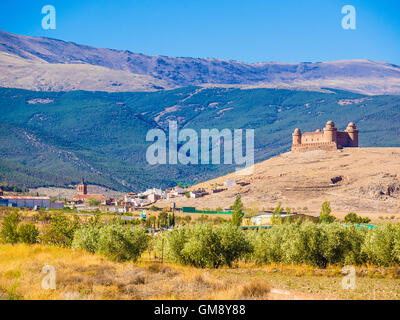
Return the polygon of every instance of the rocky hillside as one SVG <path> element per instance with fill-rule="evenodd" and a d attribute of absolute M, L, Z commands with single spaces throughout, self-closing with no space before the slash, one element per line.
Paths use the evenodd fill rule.
<path fill-rule="evenodd" d="M 128 51 L 99 48 L 47 38 L 22 36 L 0 31 L 0 86 L 36 90 L 59 91 L 83 90 L 96 91 L 151 91 L 185 86 L 198 85 L 253 87 L 263 87 L 316 90 L 326 87 L 340 89 L 368 94 L 400 94 L 400 67 L 389 63 L 363 60 L 324 62 L 284 63 L 273 62 L 250 64 L 234 61 L 180 57 L 150 56 Z"/>
<path fill-rule="evenodd" d="M 245 206 L 258 210 L 266 210 L 276 206 L 281 201 L 283 208 L 290 207 L 296 211 L 319 215 L 322 202 L 326 200 L 330 201 L 334 215 L 341 217 L 350 212 L 354 212 L 377 220 L 381 216 L 389 217 L 400 213 L 400 148 L 346 148 L 342 150 L 328 152 L 324 151 L 311 151 L 303 153 L 285 153 L 255 165 L 253 174 L 241 176 L 240 172 L 230 174 L 196 185 L 193 189 L 204 188 L 210 191 L 214 188 L 223 188 L 227 190 L 196 199 L 178 198 L 172 199 L 180 206 L 190 205 L 199 208 L 227 208 L 232 205 L 237 194 L 241 195 Z M 242 186 L 238 184 L 230 187 L 223 187 L 226 180 L 246 184 Z M 166 200 L 161 205 L 169 204 Z"/>

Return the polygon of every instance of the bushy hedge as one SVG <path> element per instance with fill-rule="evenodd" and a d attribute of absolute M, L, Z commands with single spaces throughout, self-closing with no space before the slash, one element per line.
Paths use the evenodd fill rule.
<path fill-rule="evenodd" d="M 82 249 L 94 253 L 99 253 L 114 261 L 136 261 L 146 249 L 149 243 L 150 237 L 143 228 L 139 227 L 131 228 L 126 228 L 121 225 L 116 223 L 100 227 L 96 225 L 83 226 L 75 232 L 72 247 Z"/>
<path fill-rule="evenodd" d="M 87 226 L 83 226 L 78 229 L 75 231 L 73 240 L 72 244 L 72 248 L 77 248 L 85 250 L 91 253 L 93 253 L 97 252 L 98 248 L 98 243 L 100 231 L 100 227 L 95 225 L 89 225 Z"/>
<path fill-rule="evenodd" d="M 347 226 L 338 222 L 318 224 L 298 221 L 293 223 L 285 223 L 267 230 L 253 231 L 245 231 L 228 223 L 217 226 L 199 223 L 193 226 L 185 226 L 161 233 L 153 238 L 152 245 L 157 254 L 172 262 L 204 268 L 217 268 L 224 265 L 230 266 L 239 259 L 245 259 L 260 264 L 280 263 L 285 264 L 305 264 L 321 267 L 332 265 L 354 265 L 371 264 L 379 266 L 398 266 L 400 262 L 400 224 L 388 224 L 376 226 L 373 230 L 359 228 L 355 226 Z M 104 226 L 96 219 L 82 227 L 77 219 L 72 220 L 63 215 L 56 215 L 51 218 L 51 223 L 40 237 L 42 243 L 83 249 L 92 253 L 99 253 L 115 261 L 136 261 L 149 246 L 151 238 L 142 227 L 125 227 L 117 222 Z M 2 221 L 0 233 L 0 241 L 7 243 L 37 243 L 38 231 L 32 223 L 20 224 L 20 218 L 17 212 L 10 212 Z"/>
<path fill-rule="evenodd" d="M 366 237 L 363 246 L 363 250 L 367 257 L 367 261 L 372 264 L 382 266 L 398 265 L 400 262 L 400 224 L 393 225 L 389 224 L 385 224 L 374 229 L 373 232 L 369 232 Z"/>
<path fill-rule="evenodd" d="M 292 264 L 306 264 L 315 266 L 324 267 L 328 264 L 335 265 L 344 265 L 348 264 L 357 265 L 368 263 L 381 266 L 399 265 L 400 259 L 400 225 L 390 225 L 376 226 L 373 230 L 363 229 L 352 226 L 346 226 L 337 222 L 328 224 L 317 224 L 306 222 L 301 224 L 297 223 L 286 224 L 269 229 L 251 233 L 250 237 L 254 247 L 252 257 L 253 261 L 259 264 L 277 263 Z"/>
<path fill-rule="evenodd" d="M 56 214 L 51 216 L 50 224 L 45 231 L 40 237 L 41 242 L 44 244 L 54 245 L 64 247 L 71 247 L 75 231 L 79 228 L 80 224 L 79 218 L 75 215 L 72 221 L 67 215 L 60 214 Z"/>
<path fill-rule="evenodd" d="M 5 216 L 1 224 L 0 239 L 1 242 L 14 244 L 18 242 L 29 244 L 35 244 L 37 241 L 39 235 L 39 231 L 33 223 L 26 223 L 20 224 L 21 221 L 20 216 L 17 211 L 12 211 L 6 216 Z"/>
<path fill-rule="evenodd" d="M 158 255 L 163 254 L 165 258 L 171 261 L 186 265 L 190 265 L 203 268 L 207 267 L 212 268 L 217 268 L 224 265 L 231 266 L 234 261 L 252 252 L 252 245 L 242 230 L 229 224 L 225 224 L 216 227 L 208 224 L 197 224 L 192 227 L 186 226 L 161 234 L 156 240 L 155 249 Z"/>

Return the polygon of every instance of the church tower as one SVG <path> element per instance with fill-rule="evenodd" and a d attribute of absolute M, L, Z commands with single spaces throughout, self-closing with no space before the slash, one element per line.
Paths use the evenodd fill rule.
<path fill-rule="evenodd" d="M 85 179 L 82 179 L 82 183 L 77 186 L 77 193 L 80 195 L 86 195 L 87 193 L 87 185 L 84 180 Z"/>

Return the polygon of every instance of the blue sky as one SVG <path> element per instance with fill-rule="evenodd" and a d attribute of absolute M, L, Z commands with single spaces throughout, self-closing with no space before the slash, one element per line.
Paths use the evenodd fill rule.
<path fill-rule="evenodd" d="M 261 0 L 213 0 L 179 1 L 175 0 L 107 1 L 100 0 L 82 1 L 71 0 L 67 1 L 48 0 L 44 1 L 28 0 L 2 0 L 0 4 L 0 29 L 14 33 L 35 36 L 44 36 L 93 46 L 127 50 L 153 55 L 202 57 L 210 57 L 248 62 L 276 61 L 287 62 L 312 61 L 324 61 L 348 59 L 369 59 L 400 64 L 400 1 L 338 0 L 279 0 L 275 1 Z M 56 8 L 57 30 L 43 30 L 41 26 L 42 15 L 41 8 L 48 3 Z M 357 30 L 344 30 L 341 25 L 342 14 L 340 9 L 348 3 L 356 8 Z"/>

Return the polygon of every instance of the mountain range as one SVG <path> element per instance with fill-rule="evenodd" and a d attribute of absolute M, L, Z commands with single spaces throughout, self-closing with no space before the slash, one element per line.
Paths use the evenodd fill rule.
<path fill-rule="evenodd" d="M 0 31 L 0 86 L 5 87 L 47 91 L 67 91 L 78 90 L 115 92 L 128 91 L 152 91 L 189 86 L 215 86 L 249 88 L 281 88 L 303 90 L 319 90 L 325 87 L 334 88 L 366 94 L 400 94 L 400 66 L 388 63 L 365 60 L 289 63 L 267 62 L 250 64 L 236 61 L 182 57 L 151 56 L 124 50 L 98 48 L 49 38 L 24 36 Z"/>
<path fill-rule="evenodd" d="M 178 183 L 193 184 L 217 177 L 235 170 L 233 165 L 149 165 L 144 154 L 151 143 L 146 141 L 147 131 L 156 128 L 167 131 L 169 120 L 177 121 L 179 128 L 192 128 L 199 133 L 201 129 L 255 129 L 255 161 L 260 162 L 290 149 L 293 130 L 298 126 L 303 132 L 321 129 L 328 120 L 334 120 L 339 129 L 344 129 L 350 120 L 355 122 L 360 130 L 360 147 L 383 147 L 400 146 L 399 122 L 400 118 L 400 67 L 388 63 L 367 61 L 346 61 L 295 64 L 269 63 L 248 64 L 239 62 L 210 59 L 155 57 L 124 51 L 96 48 L 53 39 L 22 36 L 0 31 L 0 183 L 24 187 L 67 187 L 77 184 L 83 177 L 88 183 L 121 191 L 141 191 L 149 187 L 169 187 Z"/>
<path fill-rule="evenodd" d="M 313 131 L 324 126 L 327 121 L 333 119 L 339 129 L 343 130 L 350 121 L 355 121 L 360 131 L 360 146 L 400 146 L 400 134 L 398 124 L 400 120 L 400 97 L 388 95 L 380 96 L 369 96 L 331 89 L 324 92 L 258 88 L 254 89 L 184 87 L 172 90 L 164 90 L 153 92 L 118 92 L 114 93 L 81 91 L 61 92 L 30 91 L 20 89 L 0 88 L 0 182 L 23 187 L 56 186 L 68 186 L 76 184 L 84 177 L 88 183 L 123 191 L 133 190 L 138 191 L 151 187 L 163 187 L 174 186 L 179 182 L 191 184 L 207 180 L 234 171 L 236 166 L 230 165 L 150 165 L 146 160 L 146 150 L 153 142 L 146 142 L 146 134 L 151 129 L 158 128 L 167 131 L 169 120 L 177 121 L 179 129 L 188 128 L 195 129 L 200 137 L 200 129 L 254 129 L 255 162 L 260 162 L 290 149 L 293 131 L 297 126 L 303 131 Z"/>

